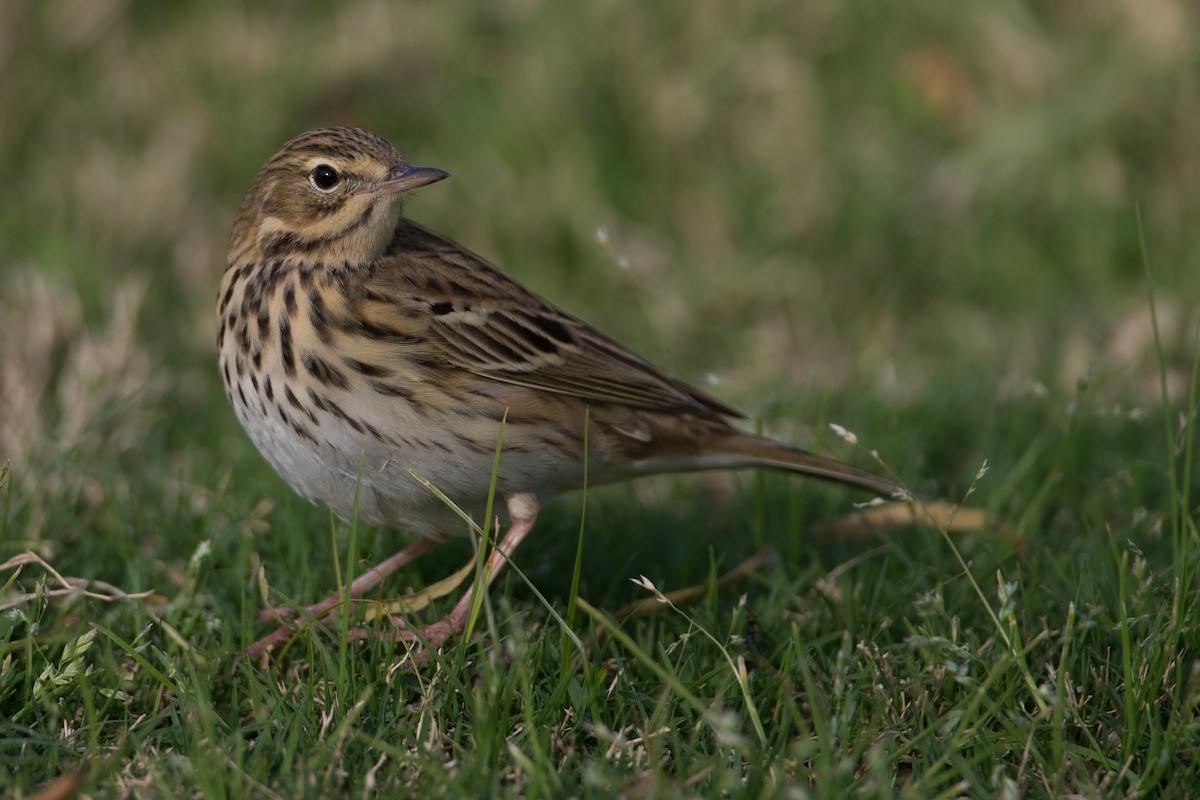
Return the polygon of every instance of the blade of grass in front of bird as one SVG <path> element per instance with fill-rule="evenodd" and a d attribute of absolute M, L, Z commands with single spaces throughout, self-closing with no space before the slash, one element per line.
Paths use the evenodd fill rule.
<path fill-rule="evenodd" d="M 588 492 L 588 465 L 589 443 L 588 436 L 590 425 L 590 409 L 585 408 L 584 419 L 583 454 L 583 475 L 582 498 L 578 538 L 566 613 L 566 625 L 562 642 L 562 650 L 560 666 L 560 677 L 565 677 L 569 667 L 568 636 L 573 630 L 582 566 Z"/>

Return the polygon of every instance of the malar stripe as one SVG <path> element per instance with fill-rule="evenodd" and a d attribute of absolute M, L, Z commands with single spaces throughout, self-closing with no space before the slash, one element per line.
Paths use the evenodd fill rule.
<path fill-rule="evenodd" d="M 267 236 L 260 246 L 267 255 L 274 257 L 299 254 L 310 255 L 326 247 L 331 243 L 351 234 L 368 223 L 371 217 L 370 208 L 351 222 L 340 230 L 312 238 L 302 238 L 293 231 L 276 232 Z"/>

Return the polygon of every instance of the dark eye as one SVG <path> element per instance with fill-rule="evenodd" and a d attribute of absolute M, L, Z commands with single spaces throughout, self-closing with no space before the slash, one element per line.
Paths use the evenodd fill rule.
<path fill-rule="evenodd" d="M 337 171 L 332 167 L 326 164 L 319 164 L 310 171 L 309 179 L 313 186 L 319 190 L 324 191 L 328 191 L 336 187 L 340 181 L 340 177 Z"/>

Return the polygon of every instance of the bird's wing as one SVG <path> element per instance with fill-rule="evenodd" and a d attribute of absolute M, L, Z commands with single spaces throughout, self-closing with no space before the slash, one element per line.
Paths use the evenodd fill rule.
<path fill-rule="evenodd" d="M 489 379 L 598 402 L 661 410 L 685 410 L 707 417 L 743 416 L 735 409 L 666 373 L 595 329 L 530 292 L 486 260 L 412 221 L 401 220 L 387 257 L 379 261 L 355 312 L 362 322 L 377 329 L 404 333 L 396 347 L 410 347 L 408 354 L 428 366 L 453 366 Z"/>

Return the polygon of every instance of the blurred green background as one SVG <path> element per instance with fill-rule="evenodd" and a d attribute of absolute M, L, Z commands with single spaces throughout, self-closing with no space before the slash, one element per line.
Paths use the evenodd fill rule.
<path fill-rule="evenodd" d="M 1195 218 L 1200 192 L 1200 12 L 1181 0 L 1109 0 L 1105 2 L 687 2 L 391 4 L 369 0 L 322 5 L 56 0 L 6 3 L 0 35 L 0 162 L 12 191 L 0 208 L 6 438 L 41 429 L 12 408 L 14 360 L 44 355 L 21 344 L 54 331 L 54 353 L 68 359 L 77 337 L 135 317 L 125 351 L 96 371 L 101 384 L 134 361 L 164 408 L 191 413 L 220 399 L 212 358 L 212 302 L 232 215 L 257 168 L 284 140 L 326 123 L 366 126 L 395 141 L 414 162 L 446 168 L 455 176 L 412 202 L 409 214 L 496 261 L 527 284 L 693 381 L 719 375 L 722 394 L 754 411 L 763 390 L 796 393 L 839 387 L 874 393 L 899 406 L 919 401 L 955 375 L 967 374 L 996 393 L 1026 391 L 1032 383 L 1068 386 L 1091 365 L 1127 373 L 1137 398 L 1155 396 L 1144 359 L 1150 338 L 1133 206 L 1141 202 L 1171 355 L 1180 352 L 1194 320 L 1200 245 Z M 203 412 L 204 424 L 228 426 L 233 417 Z"/>

